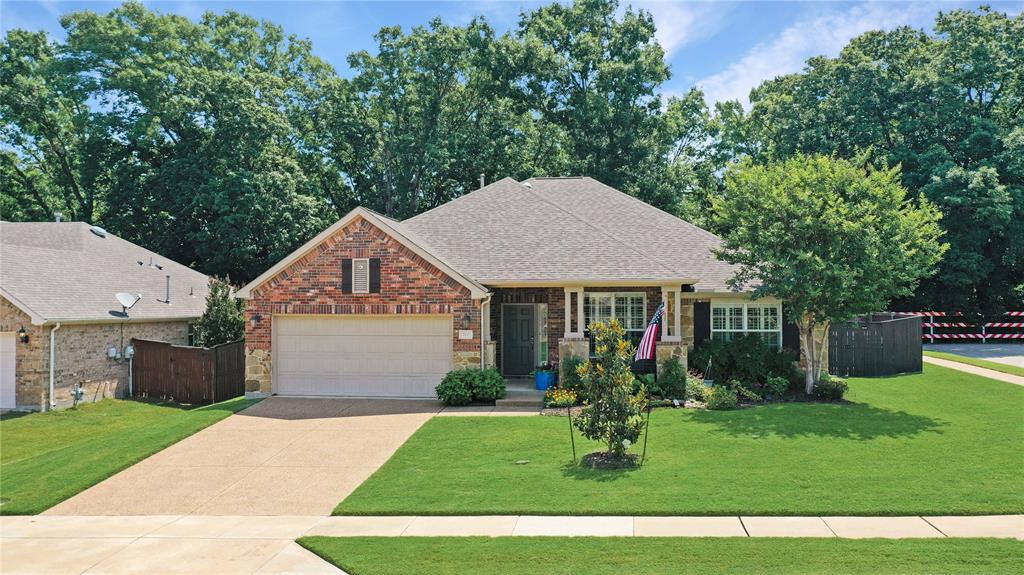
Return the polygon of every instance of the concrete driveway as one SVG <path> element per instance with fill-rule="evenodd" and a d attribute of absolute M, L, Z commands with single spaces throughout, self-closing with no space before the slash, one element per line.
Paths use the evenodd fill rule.
<path fill-rule="evenodd" d="M 428 401 L 280 398 L 274 396 L 189 437 L 44 512 L 49 515 L 139 515 L 324 516 L 385 462 L 418 428 L 440 410 L 440 404 Z"/>

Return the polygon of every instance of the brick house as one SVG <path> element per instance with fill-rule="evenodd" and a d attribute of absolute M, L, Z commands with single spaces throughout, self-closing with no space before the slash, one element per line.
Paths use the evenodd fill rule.
<path fill-rule="evenodd" d="M 0 222 L 0 410 L 34 410 L 71 405 L 73 390 L 80 385 L 84 391 L 84 401 L 124 395 L 129 379 L 129 363 L 122 355 L 132 338 L 156 340 L 185 345 L 189 343 L 189 324 L 205 311 L 209 277 L 83 222 L 22 223 Z M 125 313 L 115 294 L 122 292 L 142 295 L 136 304 Z"/>
<path fill-rule="evenodd" d="M 509 177 L 402 222 L 359 207 L 237 292 L 246 302 L 246 387 L 248 396 L 284 395 L 378 397 L 433 397 L 434 387 L 448 370 L 461 367 L 495 367 L 508 377 L 527 375 L 540 363 L 589 354 L 588 324 L 594 320 L 618 319 L 636 340 L 659 305 L 667 305 L 656 353 L 658 366 L 671 355 L 685 360 L 688 348 L 706 338 L 728 339 L 739 333 L 758 332 L 773 346 L 797 346 L 796 331 L 784 326 L 781 302 L 764 298 L 752 301 L 749 291 L 726 286 L 735 270 L 712 253 L 721 242 L 717 236 L 588 177 L 534 178 L 520 183 Z"/>

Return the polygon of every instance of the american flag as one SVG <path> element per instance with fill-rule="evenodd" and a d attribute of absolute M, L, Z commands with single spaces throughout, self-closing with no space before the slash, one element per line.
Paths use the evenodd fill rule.
<path fill-rule="evenodd" d="M 655 347 L 659 331 L 661 318 L 664 313 L 664 304 L 660 304 L 646 329 L 637 348 L 635 356 L 635 361 L 654 359 L 655 353 Z"/>

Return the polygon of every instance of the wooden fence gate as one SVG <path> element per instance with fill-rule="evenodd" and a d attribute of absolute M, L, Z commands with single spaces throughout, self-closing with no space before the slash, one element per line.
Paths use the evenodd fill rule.
<path fill-rule="evenodd" d="M 159 398 L 186 404 L 209 404 L 227 400 L 244 394 L 244 342 L 240 341 L 207 348 L 172 345 L 164 342 L 132 339 L 135 354 L 132 360 L 132 394 L 136 397 Z"/>
<path fill-rule="evenodd" d="M 899 373 L 918 372 L 922 371 L 922 348 L 920 336 L 920 317 L 888 313 L 859 316 L 855 322 L 830 326 L 828 343 L 829 363 L 829 373 L 838 376 L 861 376 L 865 377 L 893 375 Z"/>

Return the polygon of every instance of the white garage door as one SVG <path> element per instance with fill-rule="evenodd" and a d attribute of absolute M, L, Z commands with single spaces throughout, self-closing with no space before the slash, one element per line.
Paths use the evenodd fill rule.
<path fill-rule="evenodd" d="M 12 409 L 16 407 L 16 371 L 15 367 L 16 357 L 16 334 L 12 332 L 7 333 L 0 333 L 0 409 Z"/>
<path fill-rule="evenodd" d="M 361 316 L 343 317 L 275 316 L 273 341 L 275 378 L 273 386 L 278 395 L 376 397 L 435 397 L 434 388 L 452 367 L 452 317 L 447 316 Z"/>

